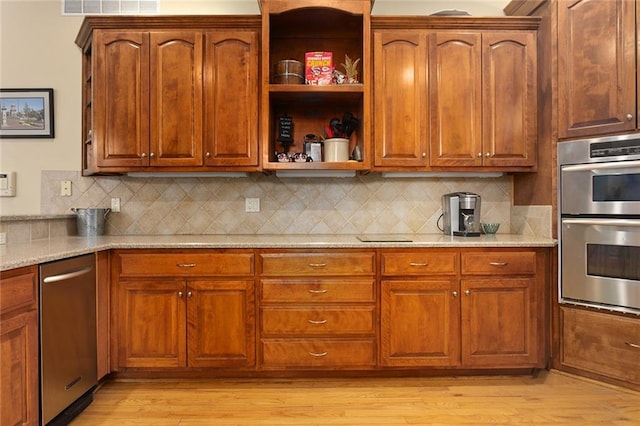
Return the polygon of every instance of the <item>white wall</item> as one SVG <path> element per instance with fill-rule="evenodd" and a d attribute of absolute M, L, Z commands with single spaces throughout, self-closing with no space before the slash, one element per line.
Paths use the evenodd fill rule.
<path fill-rule="evenodd" d="M 0 0 L 0 88 L 54 88 L 55 139 L 0 139 L 0 171 L 15 171 L 17 175 L 17 197 L 0 197 L 0 215 L 36 215 L 41 213 L 41 171 L 46 170 L 80 171 L 81 154 L 81 53 L 74 41 L 83 18 L 62 16 L 61 0 Z M 466 10 L 475 15 L 502 15 L 502 9 L 509 0 L 452 1 L 415 0 L 411 1 L 377 0 L 372 13 L 402 15 L 427 14 L 444 9 L 457 9 Z M 160 0 L 160 10 L 162 14 L 193 14 L 260 13 L 255 0 L 201 0 L 183 1 Z"/>

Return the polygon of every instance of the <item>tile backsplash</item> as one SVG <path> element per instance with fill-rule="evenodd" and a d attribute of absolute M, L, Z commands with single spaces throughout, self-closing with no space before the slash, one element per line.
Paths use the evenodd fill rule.
<path fill-rule="evenodd" d="M 510 176 L 494 178 L 386 178 L 376 173 L 348 178 L 280 178 L 272 175 L 252 174 L 242 178 L 168 177 L 145 178 L 121 176 L 82 177 L 78 171 L 42 171 L 41 214 L 69 214 L 71 208 L 110 207 L 112 198 L 121 198 L 121 212 L 108 214 L 104 233 L 114 235 L 173 234 L 314 234 L 363 233 L 436 233 L 441 212 L 441 196 L 448 192 L 465 191 L 479 193 L 482 198 L 482 221 L 501 222 L 500 232 L 513 232 L 511 199 L 512 181 Z M 519 233 L 550 236 L 550 218 L 546 225 L 552 207 L 541 206 L 519 211 L 519 215 L 513 218 Z M 259 198 L 261 210 L 255 213 L 245 212 L 245 198 Z M 60 183 L 63 179 L 72 181 L 72 197 L 60 197 Z"/>

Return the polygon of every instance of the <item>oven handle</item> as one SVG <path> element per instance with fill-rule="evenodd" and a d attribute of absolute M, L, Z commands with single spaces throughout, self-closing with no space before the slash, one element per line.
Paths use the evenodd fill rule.
<path fill-rule="evenodd" d="M 592 218 L 588 219 L 570 218 L 562 218 L 562 224 L 594 225 L 615 226 L 640 227 L 640 219 L 637 220 L 633 219 L 594 219 Z"/>
<path fill-rule="evenodd" d="M 592 171 L 605 170 L 626 169 L 636 167 L 640 167 L 640 160 L 636 160 L 632 161 L 625 161 L 602 163 L 593 163 L 573 165 L 562 165 L 562 171 Z"/>

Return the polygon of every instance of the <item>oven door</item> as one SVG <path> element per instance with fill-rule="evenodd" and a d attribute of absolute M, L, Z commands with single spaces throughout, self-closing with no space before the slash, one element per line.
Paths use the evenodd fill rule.
<path fill-rule="evenodd" d="M 563 218 L 561 225 L 562 236 L 560 249 L 561 271 L 560 301 L 602 307 L 617 311 L 640 313 L 640 220 L 624 219 L 595 219 Z"/>
<path fill-rule="evenodd" d="M 625 161 L 571 165 L 561 166 L 561 214 L 576 215 L 640 215 L 640 161 Z"/>

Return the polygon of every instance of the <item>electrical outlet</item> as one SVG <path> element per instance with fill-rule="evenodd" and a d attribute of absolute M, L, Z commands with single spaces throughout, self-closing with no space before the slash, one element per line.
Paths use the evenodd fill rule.
<path fill-rule="evenodd" d="M 60 191 L 61 196 L 71 196 L 72 194 L 72 182 L 69 180 L 64 180 L 66 181 L 61 181 L 61 193 Z"/>
<path fill-rule="evenodd" d="M 120 198 L 111 198 L 111 211 L 115 213 L 116 213 L 121 211 L 121 207 Z"/>
<path fill-rule="evenodd" d="M 260 198 L 246 198 L 245 201 L 245 212 L 260 212 Z"/>

